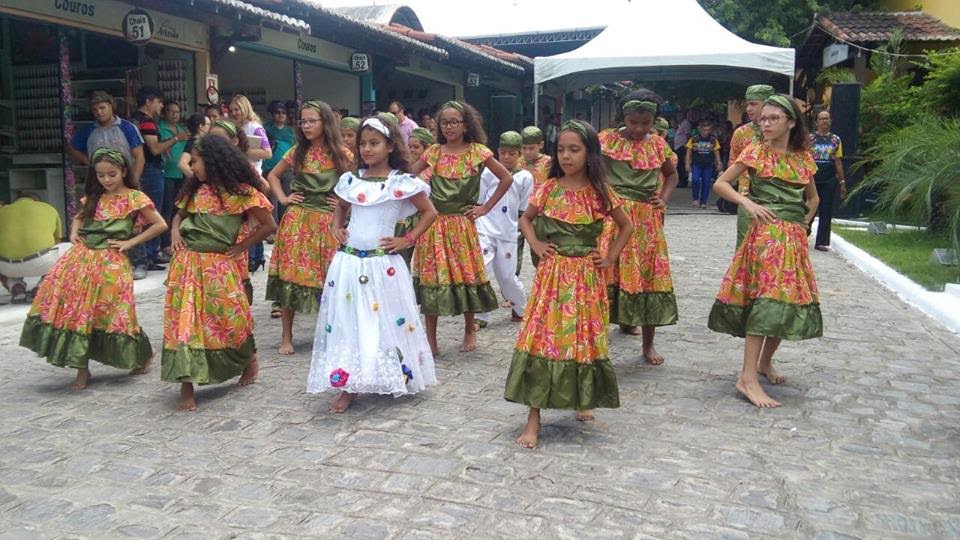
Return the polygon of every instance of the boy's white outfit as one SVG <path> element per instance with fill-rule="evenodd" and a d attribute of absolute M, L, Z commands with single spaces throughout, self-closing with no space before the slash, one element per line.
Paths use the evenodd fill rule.
<path fill-rule="evenodd" d="M 516 263 L 518 240 L 518 219 L 520 214 L 526 210 L 534 187 L 534 178 L 529 171 L 521 169 L 513 174 L 513 182 L 496 207 L 487 214 L 477 219 L 476 224 L 488 278 L 495 277 L 504 298 L 510 302 L 514 312 L 519 315 L 523 315 L 527 298 L 522 283 L 516 275 Z M 500 180 L 487 168 L 481 175 L 479 204 L 485 204 L 497 189 Z M 479 313 L 475 316 L 482 321 L 489 321 L 489 313 Z"/>

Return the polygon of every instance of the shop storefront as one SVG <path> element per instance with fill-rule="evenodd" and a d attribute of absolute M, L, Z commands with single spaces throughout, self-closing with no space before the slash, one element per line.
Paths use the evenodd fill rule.
<path fill-rule="evenodd" d="M 114 95 L 117 113 L 124 118 L 136 109 L 135 94 L 142 85 L 158 86 L 168 98 L 179 101 L 184 111 L 195 110 L 197 103 L 197 80 L 202 80 L 206 70 L 209 33 L 206 24 L 110 0 L 45 0 L 38 2 L 26 0 L 5 0 L 0 6 L 0 200 L 10 201 L 18 194 L 30 192 L 61 210 L 65 222 L 76 206 L 77 194 L 82 192 L 86 169 L 66 166 L 63 142 L 72 131 L 92 122 L 88 98 L 93 91 L 102 90 Z"/>
<path fill-rule="evenodd" d="M 404 106 L 408 115 L 414 115 L 421 111 L 426 111 L 432 115 L 440 104 L 453 99 L 463 99 L 464 95 L 463 81 L 466 74 L 463 70 L 422 58 L 412 58 L 407 65 L 398 65 L 391 69 L 376 69 L 374 80 L 377 93 L 377 109 L 386 111 L 390 102 L 399 100 Z M 414 120 L 419 121 L 419 116 L 413 116 Z"/>

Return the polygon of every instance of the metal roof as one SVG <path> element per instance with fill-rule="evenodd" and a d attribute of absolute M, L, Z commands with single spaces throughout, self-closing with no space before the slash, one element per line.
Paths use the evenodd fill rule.
<path fill-rule="evenodd" d="M 477 46 L 458 39 L 416 30 L 394 23 L 382 27 L 388 30 L 424 42 L 435 43 L 448 50 L 452 58 L 457 58 L 473 62 L 505 72 L 516 75 L 524 73 L 525 69 L 522 65 L 501 58 L 489 51 Z"/>
<path fill-rule="evenodd" d="M 414 29 L 422 31 L 423 27 L 417 15 L 410 7 L 402 5 L 368 5 L 364 6 L 350 6 L 333 8 L 333 10 L 356 19 L 383 25 L 387 25 L 393 23 L 401 24 Z"/>
<path fill-rule="evenodd" d="M 309 32 L 311 28 L 309 23 L 300 19 L 291 17 L 238 0 L 207 0 L 215 4 L 229 7 L 238 11 L 247 13 L 303 31 Z M 190 5 L 194 4 L 194 0 L 190 0 Z"/>

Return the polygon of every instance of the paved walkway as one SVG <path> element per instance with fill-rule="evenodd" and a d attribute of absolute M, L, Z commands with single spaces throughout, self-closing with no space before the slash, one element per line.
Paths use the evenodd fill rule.
<path fill-rule="evenodd" d="M 733 388 L 743 341 L 708 332 L 705 319 L 734 246 L 734 217 L 685 208 L 666 218 L 682 323 L 661 332 L 657 343 L 668 362 L 657 369 L 638 362 L 640 341 L 614 332 L 611 346 L 624 406 L 615 411 L 600 410 L 595 424 L 577 424 L 570 413 L 547 412 L 539 450 L 526 452 L 513 443 L 526 414 L 523 407 L 502 401 L 503 382 L 517 329 L 503 309 L 481 337 L 481 351 L 465 355 L 448 353 L 437 363 L 441 384 L 419 397 L 403 399 L 364 397 L 344 416 L 326 413 L 327 398 L 304 394 L 314 321 L 302 316 L 296 323 L 298 354 L 284 359 L 275 354 L 280 329 L 262 300 L 255 305 L 262 366 L 260 383 L 244 390 L 228 384 L 200 390 L 197 414 L 175 413 L 176 386 L 160 383 L 156 372 L 136 379 L 95 365 L 92 386 L 78 394 L 67 389 L 73 372 L 49 366 L 16 346 L 20 324 L 0 324 L 0 537 L 196 538 L 345 536 L 365 538 L 477 538 L 500 537 L 597 538 L 831 538 L 960 537 L 960 340 L 831 254 L 814 253 L 826 327 L 824 339 L 784 345 L 778 359 L 789 383 L 770 391 L 785 407 L 760 411 L 735 395 Z M 138 300 L 143 325 L 154 340 L 160 338 L 162 291 L 150 291 Z M 441 322 L 441 341 L 447 351 L 455 351 L 462 323 L 450 318 Z M 265 274 L 256 274 L 257 296 L 264 291 Z"/>

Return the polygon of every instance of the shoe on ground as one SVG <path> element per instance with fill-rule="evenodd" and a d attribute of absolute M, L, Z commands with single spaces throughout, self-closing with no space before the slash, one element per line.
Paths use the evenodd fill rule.
<path fill-rule="evenodd" d="M 161 271 L 166 270 L 166 266 L 161 265 L 156 263 L 153 263 L 147 267 L 147 270 L 152 271 Z"/>
<path fill-rule="evenodd" d="M 170 262 L 171 258 L 170 256 L 164 253 L 158 256 L 156 260 L 157 265 L 158 264 L 167 264 Z"/>
<path fill-rule="evenodd" d="M 815 248 L 816 250 L 824 252 L 829 252 L 830 250 L 831 249 L 827 246 L 823 245 L 819 245 L 815 246 Z"/>
<path fill-rule="evenodd" d="M 148 274 L 148 267 L 141 265 L 137 265 L 133 270 L 133 280 L 141 280 L 146 278 Z"/>

